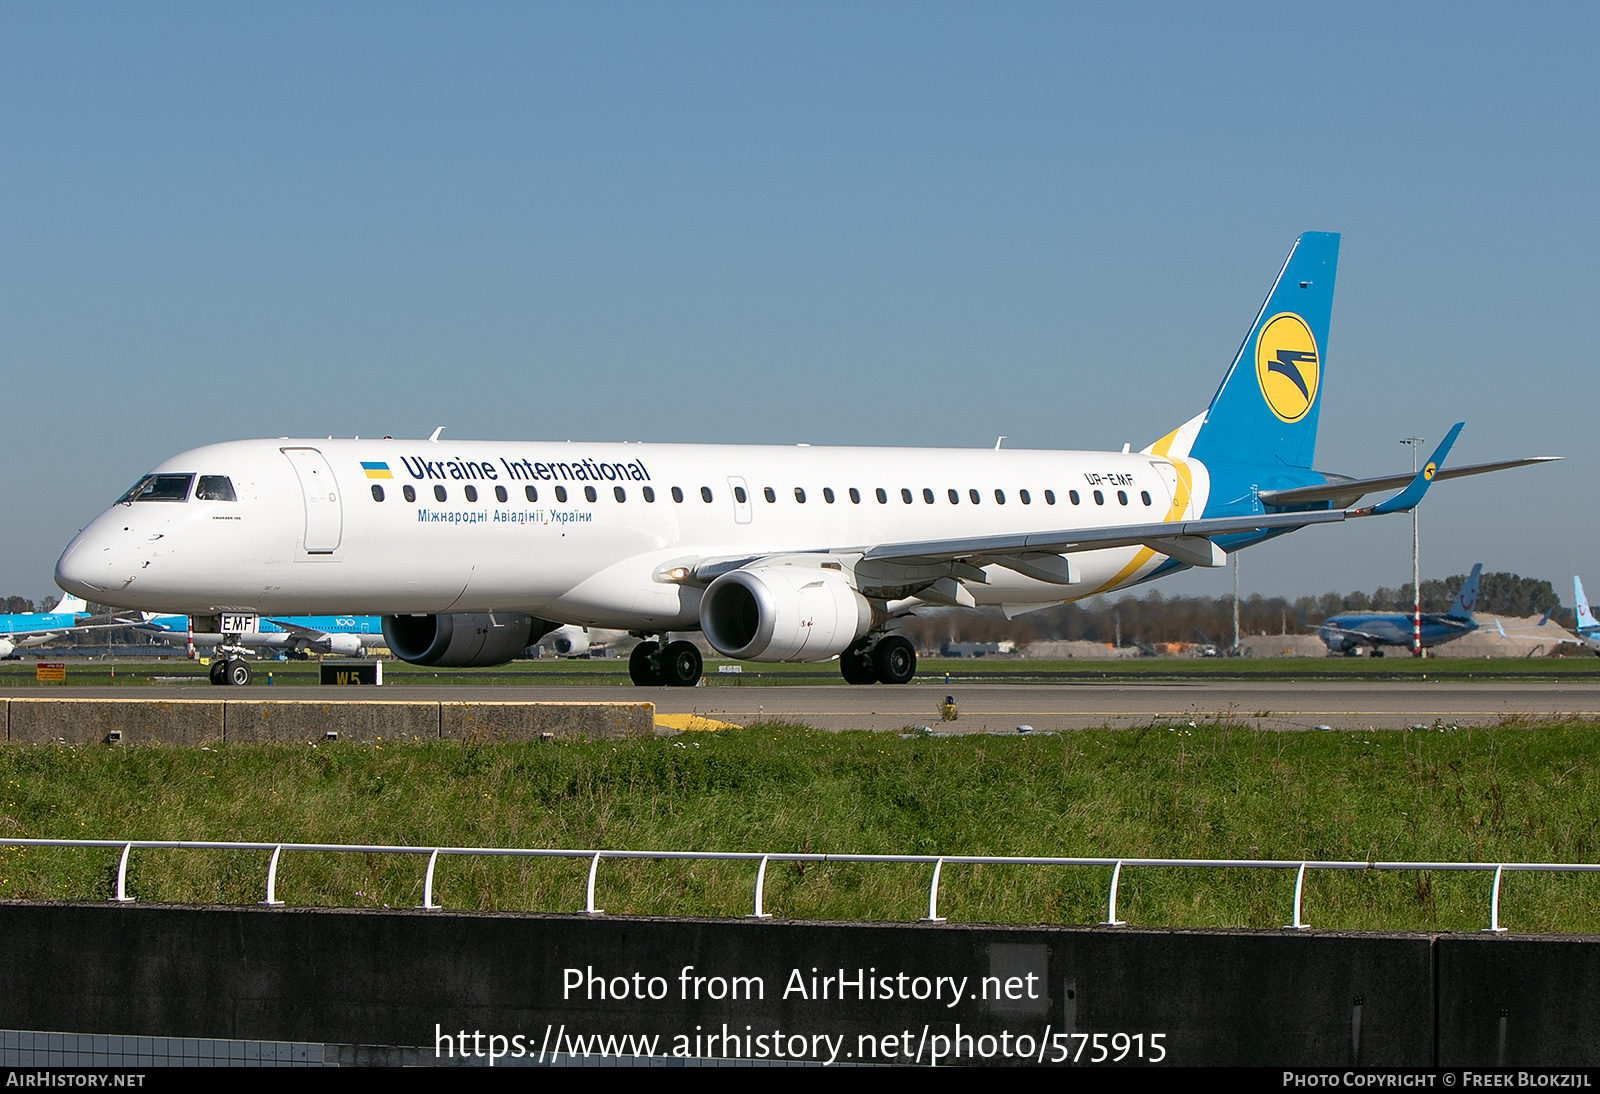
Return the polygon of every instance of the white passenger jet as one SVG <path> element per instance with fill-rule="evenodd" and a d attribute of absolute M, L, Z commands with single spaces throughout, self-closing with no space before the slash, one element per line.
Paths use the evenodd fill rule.
<path fill-rule="evenodd" d="M 164 461 L 73 538 L 56 565 L 61 588 L 128 609 L 264 616 L 335 611 L 382 614 L 386 645 L 407 662 L 449 666 L 502 664 L 560 624 L 621 629 L 648 638 L 697 628 L 724 656 L 762 661 L 819 661 L 837 657 L 846 681 L 905 683 L 915 671 L 914 647 L 893 627 L 918 605 L 999 606 L 1012 615 L 1129 586 L 1188 566 L 1221 566 L 1229 552 L 1306 525 L 1409 510 L 1434 480 L 1532 463 L 1547 456 L 1441 471 L 1459 423 L 1416 475 L 1360 480 L 1312 470 L 1339 236 L 1307 232 L 1292 250 L 1208 409 L 1139 452 L 1115 452 L 441 441 L 439 429 L 428 440 L 257 440 L 208 445 Z M 702 673 L 694 644 L 648 640 L 636 647 L 629 666 L 636 684 L 693 685 Z M 1350 509 L 1362 495 L 1400 487 L 1379 504 Z"/>

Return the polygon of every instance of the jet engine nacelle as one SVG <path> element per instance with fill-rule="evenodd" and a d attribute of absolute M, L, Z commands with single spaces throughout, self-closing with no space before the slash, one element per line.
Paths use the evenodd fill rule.
<path fill-rule="evenodd" d="M 589 634 L 583 627 L 570 625 L 559 628 L 543 638 L 557 655 L 564 657 L 580 657 L 589 652 Z"/>
<path fill-rule="evenodd" d="M 528 615 L 515 613 L 383 616 L 382 631 L 386 643 L 395 656 L 410 663 L 443 667 L 478 667 L 499 665 L 510 661 L 556 625 Z"/>
<path fill-rule="evenodd" d="M 710 584 L 701 601 L 701 627 L 711 646 L 727 657 L 761 661 L 821 661 L 839 654 L 872 628 L 872 612 L 869 602 L 837 571 L 794 566 L 759 566 L 725 573 Z"/>
<path fill-rule="evenodd" d="M 341 656 L 359 656 L 362 651 L 361 639 L 359 635 L 353 634 L 328 634 L 319 644 L 329 653 Z"/>
<path fill-rule="evenodd" d="M 16 644 L 10 640 L 0 639 L 0 659 L 10 658 L 15 652 L 16 648 Z"/>

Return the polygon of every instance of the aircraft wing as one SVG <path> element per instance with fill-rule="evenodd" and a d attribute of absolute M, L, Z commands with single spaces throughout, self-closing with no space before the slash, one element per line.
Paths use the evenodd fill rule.
<path fill-rule="evenodd" d="M 1408 511 L 1419 502 L 1433 480 L 1442 475 L 1438 469 L 1465 423 L 1456 423 L 1421 470 L 1398 483 L 1404 490 L 1380 503 L 1357 509 L 1340 509 L 1268 514 L 1264 513 L 1202 519 L 868 545 L 805 554 L 855 555 L 867 563 L 894 563 L 930 569 L 923 586 L 939 577 L 930 570 L 956 563 L 999 565 L 1052 584 L 1072 584 L 1071 569 L 1061 555 L 1139 544 L 1191 566 L 1214 567 L 1224 565 L 1226 556 L 1211 537 L 1265 530 L 1291 530 L 1309 525 L 1340 522 L 1350 518 Z M 664 573 L 671 579 L 703 583 L 761 560 L 761 556 L 704 559 L 691 566 L 678 566 Z M 973 571 L 957 575 L 981 581 L 981 571 Z M 904 574 L 906 583 L 918 583 L 918 576 Z"/>
<path fill-rule="evenodd" d="M 1408 511 L 1419 502 L 1433 481 L 1443 474 L 1439 469 L 1465 423 L 1455 423 L 1421 470 L 1395 483 L 1403 490 L 1379 503 L 1364 508 L 1237 516 L 1083 529 L 871 546 L 862 552 L 865 560 L 951 560 L 980 558 L 1046 580 L 1069 583 L 1066 572 L 1055 579 L 1030 571 L 1049 564 L 1046 556 L 1139 544 L 1191 566 L 1223 566 L 1226 554 L 1211 540 L 1215 536 L 1265 530 L 1290 530 L 1308 525 L 1343 521 L 1348 518 Z"/>
<path fill-rule="evenodd" d="M 1258 496 L 1263 504 L 1278 507 L 1301 505 L 1322 501 L 1334 501 L 1348 506 L 1364 495 L 1403 487 L 1413 479 L 1412 473 L 1398 475 L 1359 479 L 1329 475 L 1330 482 L 1320 485 L 1280 490 L 1261 491 Z M 1437 470 L 1432 481 L 1451 479 L 1564 459 L 1556 456 L 1540 456 Z"/>
<path fill-rule="evenodd" d="M 279 628 L 291 637 L 316 645 L 327 645 L 332 632 L 317 629 L 278 619 L 265 619 L 264 621 L 270 623 Z"/>
<path fill-rule="evenodd" d="M 1173 522 L 1161 522 L 1107 527 L 877 545 L 862 550 L 865 559 L 882 560 L 918 559 L 947 560 L 978 556 L 1023 556 L 1033 554 L 1063 554 L 1132 545 L 1148 545 L 1160 552 L 1180 557 L 1164 548 L 1171 547 L 1210 558 L 1211 536 L 1271 529 L 1292 529 L 1314 524 L 1340 522 L 1355 514 L 1338 510 L 1280 514 L 1263 514 Z"/>
<path fill-rule="evenodd" d="M 1332 626 L 1326 622 L 1318 626 L 1319 636 L 1325 627 L 1330 634 L 1352 636 L 1374 642 L 1393 642 L 1393 635 L 1383 635 L 1356 627 Z M 1411 621 L 1408 616 L 1407 623 Z"/>

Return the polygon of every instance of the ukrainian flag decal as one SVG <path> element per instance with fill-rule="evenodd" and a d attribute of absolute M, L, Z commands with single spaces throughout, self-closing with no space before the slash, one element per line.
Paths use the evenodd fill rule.
<path fill-rule="evenodd" d="M 1255 359 L 1258 384 L 1266 404 L 1279 419 L 1289 424 L 1303 419 L 1314 404 L 1319 382 L 1319 358 L 1314 337 L 1305 321 L 1297 314 L 1286 312 L 1274 316 L 1264 324 L 1257 341 Z"/>
<path fill-rule="evenodd" d="M 393 477 L 386 462 L 378 461 L 370 462 L 362 460 L 361 465 L 368 479 L 392 479 Z"/>

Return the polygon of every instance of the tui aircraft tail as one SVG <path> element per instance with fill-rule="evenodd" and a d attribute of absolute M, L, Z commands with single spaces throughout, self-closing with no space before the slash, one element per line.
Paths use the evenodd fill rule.
<path fill-rule="evenodd" d="M 1579 578 L 1574 576 L 1574 595 L 1576 615 L 1576 632 L 1582 635 L 1593 635 L 1600 626 L 1597 622 L 1588 602 Z"/>
<path fill-rule="evenodd" d="M 1154 444 L 1146 451 L 1175 457 L 1194 456 L 1208 467 L 1231 466 L 1311 468 L 1314 452 L 1340 238 L 1337 233 L 1307 232 L 1298 238 L 1207 411 Z"/>
<path fill-rule="evenodd" d="M 1472 569 L 1447 614 L 1448 618 L 1467 621 L 1472 619 L 1478 596 L 1482 564 L 1477 562 Z"/>

